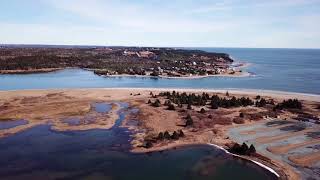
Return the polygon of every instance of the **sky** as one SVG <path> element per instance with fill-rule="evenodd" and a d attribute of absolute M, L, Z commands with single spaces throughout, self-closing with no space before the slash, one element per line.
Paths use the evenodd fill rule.
<path fill-rule="evenodd" d="M 320 0 L 218 0 L 95 0 L 0 0 L 0 44 L 44 44 L 67 45 L 144 46 L 183 47 L 241 47 L 264 48 L 320 48 Z"/>

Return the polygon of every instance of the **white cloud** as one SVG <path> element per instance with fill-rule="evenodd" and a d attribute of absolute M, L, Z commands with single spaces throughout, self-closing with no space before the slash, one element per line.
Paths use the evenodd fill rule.
<path fill-rule="evenodd" d="M 55 7 L 87 18 L 91 18 L 92 21 L 97 21 L 101 26 L 105 26 L 107 24 L 117 28 L 126 28 L 131 31 L 142 32 L 212 32 L 217 32 L 225 30 L 233 26 L 233 23 L 220 22 L 218 26 L 212 22 L 199 19 L 194 19 L 191 17 L 178 17 L 176 12 L 172 12 L 157 8 L 153 9 L 140 5 L 121 3 L 113 1 L 101 1 L 97 0 L 91 1 L 86 1 L 82 0 L 78 1 L 73 0 L 63 1 L 58 1 L 50 1 Z"/>
<path fill-rule="evenodd" d="M 277 3 L 273 1 L 255 1 L 251 3 L 236 0 L 230 1 L 221 1 L 213 3 L 209 0 L 201 2 L 178 0 L 171 2 L 166 2 L 158 0 L 146 1 L 139 3 L 130 1 L 100 0 L 44 0 L 54 21 L 39 21 L 34 23 L 28 22 L 21 23 L 14 21 L 8 23 L 0 22 L 0 43 L 70 44 L 115 45 L 173 46 L 202 46 L 263 47 L 320 47 L 319 41 L 320 35 L 319 26 L 316 22 L 320 19 L 320 14 L 317 12 L 301 14 L 297 13 L 293 15 L 285 14 L 280 16 L 273 11 L 275 7 L 281 6 L 278 12 L 282 13 L 282 7 L 293 7 L 299 9 L 299 5 L 306 5 L 310 2 L 299 0 L 290 1 L 286 0 Z M 66 17 L 72 17 L 70 22 L 64 19 Z"/>

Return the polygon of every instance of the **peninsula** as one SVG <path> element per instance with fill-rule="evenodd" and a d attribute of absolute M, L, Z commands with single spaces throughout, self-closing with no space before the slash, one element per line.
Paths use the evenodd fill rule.
<path fill-rule="evenodd" d="M 0 74 L 14 74 L 41 73 L 55 71 L 67 68 L 80 68 L 94 71 L 94 74 L 108 76 L 140 76 L 172 78 L 201 78 L 211 76 L 227 76 L 240 77 L 250 75 L 243 71 L 239 68 L 244 64 L 238 64 L 237 68 L 232 65 L 234 61 L 228 54 L 222 53 L 207 52 L 200 50 L 196 50 L 169 48 L 139 47 L 85 47 L 59 46 L 55 47 L 47 46 L 2 46 L 0 49 Z"/>

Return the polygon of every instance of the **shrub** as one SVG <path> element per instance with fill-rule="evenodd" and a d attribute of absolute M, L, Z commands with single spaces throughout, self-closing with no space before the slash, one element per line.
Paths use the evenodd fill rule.
<path fill-rule="evenodd" d="M 151 148 L 153 145 L 151 141 L 147 141 L 144 143 L 144 147 L 147 148 Z"/>
<path fill-rule="evenodd" d="M 171 103 L 168 107 L 168 110 L 175 110 L 175 106 L 172 104 Z"/>
<path fill-rule="evenodd" d="M 150 75 L 151 76 L 159 76 L 159 73 L 157 71 L 153 71 Z"/>
<path fill-rule="evenodd" d="M 160 101 L 161 100 L 157 99 L 156 100 L 153 104 L 152 102 L 152 106 L 156 107 L 160 107 L 161 105 Z"/>
<path fill-rule="evenodd" d="M 170 100 L 166 100 L 164 103 L 165 106 L 167 106 L 171 105 L 171 101 Z"/>
<path fill-rule="evenodd" d="M 244 124 L 244 122 L 245 122 L 243 118 L 242 118 L 236 117 L 238 118 L 234 118 L 233 121 L 234 123 L 239 124 Z"/>

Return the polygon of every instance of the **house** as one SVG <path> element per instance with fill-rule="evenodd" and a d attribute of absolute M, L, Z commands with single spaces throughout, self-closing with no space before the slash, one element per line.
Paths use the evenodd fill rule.
<path fill-rule="evenodd" d="M 153 52 L 149 51 L 140 51 L 139 53 L 140 57 L 145 58 L 150 58 L 155 56 L 155 54 Z"/>

